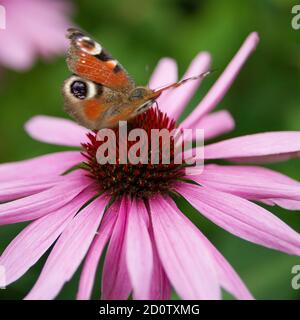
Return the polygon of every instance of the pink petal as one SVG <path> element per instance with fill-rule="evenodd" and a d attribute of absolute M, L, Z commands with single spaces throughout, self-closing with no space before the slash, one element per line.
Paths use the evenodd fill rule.
<path fill-rule="evenodd" d="M 127 226 L 126 237 L 126 258 L 129 276 L 133 287 L 133 295 L 134 299 L 145 300 L 150 299 L 150 291 L 153 268 L 153 257 L 152 246 L 148 230 L 149 216 L 143 201 L 134 199 L 131 204 L 129 209 Z"/>
<path fill-rule="evenodd" d="M 231 266 L 228 262 L 214 246 L 210 242 L 201 232 L 197 229 L 198 236 L 206 245 L 213 257 L 215 266 L 217 273 L 219 282 L 222 286 L 226 290 L 233 295 L 238 299 L 248 300 L 253 298 L 251 294 L 246 287 L 238 275 Z M 156 300 L 161 298 L 159 294 L 161 292 L 168 292 L 166 299 L 170 299 L 170 291 L 169 287 L 165 285 L 161 285 L 157 291 L 157 295 L 153 295 L 152 299 Z M 155 254 L 157 250 L 153 250 L 154 252 L 154 258 L 159 258 Z M 168 280 L 165 276 L 165 279 L 168 283 Z M 159 270 L 163 273 L 163 269 Z"/>
<path fill-rule="evenodd" d="M 35 47 L 36 52 L 41 54 L 48 58 L 55 54 L 62 53 L 66 48 L 67 43 L 64 37 L 64 32 L 70 25 L 70 23 L 65 15 L 70 10 L 66 7 L 70 5 L 59 0 L 60 4 L 56 3 L 58 1 L 49 1 L 43 2 L 30 0 L 29 5 L 26 6 L 27 11 L 27 16 L 21 15 L 19 17 L 19 24 L 23 26 L 26 30 L 26 35 L 33 47 Z M 25 9 L 21 7 L 19 8 L 13 8 L 15 10 L 21 11 Z"/>
<path fill-rule="evenodd" d="M 47 260 L 40 276 L 34 286 L 25 299 L 30 300 L 45 300 L 54 299 L 60 291 L 66 282 L 70 280 L 84 258 L 94 238 L 103 215 L 104 211 L 109 199 L 105 194 L 95 200 L 82 210 L 69 224 L 56 243 Z"/>
<path fill-rule="evenodd" d="M 16 7 L 16 1 L 10 1 L 4 4 L 6 11 L 6 27 L 5 31 L 1 30 L 0 35 L 0 39 L 1 43 L 6 43 L 6 45 L 0 47 L 0 58 L 1 64 L 18 70 L 22 70 L 26 69 L 31 66 L 35 58 L 35 49 L 27 35 L 26 31 L 26 26 L 23 25 L 21 29 L 19 23 L 22 13 L 19 8 L 18 3 Z"/>
<path fill-rule="evenodd" d="M 199 231 L 199 235 L 204 243 L 205 242 L 211 253 L 213 255 L 219 281 L 222 287 L 231 294 L 238 299 L 245 300 L 252 300 L 253 297 L 238 275 L 221 253 L 217 250 L 205 236 Z"/>
<path fill-rule="evenodd" d="M 204 131 L 204 136 L 205 140 L 211 139 L 223 134 L 229 132 L 234 129 L 235 125 L 235 124 L 234 120 L 229 112 L 225 110 L 221 110 L 223 111 L 218 111 L 207 115 L 202 118 L 197 122 L 195 122 L 192 128 L 189 129 L 193 129 L 193 138 L 195 138 L 196 129 L 203 129 Z"/>
<path fill-rule="evenodd" d="M 9 245 L 0 257 L 0 264 L 6 268 L 6 281 L 7 285 L 15 281 L 28 271 L 50 247 L 68 225 L 81 206 L 93 196 L 90 192 L 84 192 L 75 198 L 65 206 L 53 213 L 47 215 L 33 222 L 20 233 Z"/>
<path fill-rule="evenodd" d="M 0 225 L 20 222 L 32 220 L 42 217 L 64 206 L 73 199 L 90 184 L 92 183 L 91 180 L 83 176 L 75 178 L 71 177 L 66 177 L 65 181 L 45 191 L 17 200 L 0 205 Z"/>
<path fill-rule="evenodd" d="M 247 199 L 254 200 L 273 198 L 285 198 L 300 201 L 300 183 L 272 170 L 260 167 L 248 166 L 230 166 L 210 165 L 206 165 L 204 171 L 198 175 L 189 177 L 200 184 L 206 186 L 225 192 L 231 193 Z"/>
<path fill-rule="evenodd" d="M 44 178 L 53 178 L 62 174 L 69 169 L 84 160 L 84 157 L 79 152 L 75 151 L 70 151 L 66 152 L 60 152 L 46 155 L 27 160 L 11 163 L 0 164 L 0 181 L 7 182 L 14 180 L 24 179 L 28 179 L 30 180 L 37 177 Z"/>
<path fill-rule="evenodd" d="M 83 143 L 87 142 L 87 138 L 86 134 L 89 133 L 89 130 L 81 126 L 70 120 L 59 118 L 47 116 L 36 116 L 31 119 L 25 124 L 25 128 L 28 134 L 34 139 L 47 143 L 67 146 L 78 147 Z"/>
<path fill-rule="evenodd" d="M 0 57 L 1 63 L 18 70 L 29 68 L 36 58 L 38 53 L 48 56 L 58 53 L 62 53 L 65 49 L 64 32 L 70 24 L 69 20 L 66 15 L 69 13 L 70 2 L 69 4 L 65 1 L 41 1 L 37 0 L 19 1 L 14 0 L 12 1 L 5 1 L 4 5 L 6 9 L 7 17 L 7 27 L 5 31 L 0 33 L 0 39 L 1 43 L 6 43 L 6 45 L 0 47 Z M 26 10 L 26 15 L 23 14 Z"/>
<path fill-rule="evenodd" d="M 0 38 L 1 43 L 6 43 L 10 45 L 0 46 L 0 64 L 13 69 L 14 69 L 23 71 L 31 67 L 35 59 L 35 49 L 28 40 L 27 38 L 22 36 L 22 34 L 16 34 L 12 29 L 17 27 L 10 28 L 13 22 L 11 20 L 4 33 L 1 29 Z"/>
<path fill-rule="evenodd" d="M 171 298 L 171 293 L 172 293 L 170 281 L 169 281 L 161 263 L 155 242 L 152 227 L 149 230 L 152 244 L 153 258 L 153 269 L 151 285 L 150 294 L 150 300 L 170 300 Z"/>
<path fill-rule="evenodd" d="M 52 187 L 59 182 L 60 177 L 56 177 L 52 179 L 41 179 L 40 177 L 36 177 L 32 179 L 22 179 L 9 182 L 0 182 L 0 202 L 4 202 L 13 200 L 34 194 L 43 191 Z"/>
<path fill-rule="evenodd" d="M 164 86 L 178 81 L 178 77 L 177 64 L 175 60 L 170 58 L 165 58 L 161 59 L 153 72 L 148 85 L 152 89 L 156 89 Z M 157 102 L 160 106 L 163 105 L 163 102 L 170 93 L 170 91 L 165 91 L 157 100 Z"/>
<path fill-rule="evenodd" d="M 101 223 L 100 227 L 94 240 L 90 248 L 84 263 L 83 269 L 80 278 L 79 289 L 77 295 L 77 300 L 87 300 L 91 298 L 92 292 L 93 287 L 96 275 L 98 264 L 104 249 L 112 233 L 113 228 L 117 217 L 117 213 L 119 210 L 119 203 L 115 202 L 108 210 L 105 214 Z"/>
<path fill-rule="evenodd" d="M 198 122 L 200 118 L 207 114 L 216 107 L 221 100 L 227 92 L 238 74 L 243 65 L 254 50 L 258 44 L 259 38 L 257 33 L 253 32 L 247 38 L 237 53 L 227 67 L 223 73 L 216 82 L 206 95 L 198 105 L 194 111 L 186 118 L 182 124 L 182 126 L 187 128 L 193 126 L 195 122 Z"/>
<path fill-rule="evenodd" d="M 149 201 L 154 234 L 155 240 L 160 258 L 167 275 L 176 291 L 183 299 L 220 299 L 220 290 L 212 257 L 206 245 L 201 241 L 197 230 L 193 225 L 179 210 L 171 199 L 164 199 L 160 195 Z"/>
<path fill-rule="evenodd" d="M 178 186 L 177 191 L 183 196 L 203 215 L 224 229 L 239 237 L 258 244 L 281 251 L 292 254 L 300 255 L 300 235 L 292 229 L 278 218 L 268 211 L 249 201 L 239 197 L 212 189 L 195 185 L 185 183 Z"/>
<path fill-rule="evenodd" d="M 105 259 L 102 276 L 102 300 L 126 300 L 128 297 L 132 289 L 126 265 L 125 248 L 124 240 L 125 240 L 126 223 L 128 211 L 128 200 L 124 197 L 122 200 L 121 205 L 108 248 Z"/>
<path fill-rule="evenodd" d="M 285 209 L 290 210 L 299 211 L 300 209 L 300 201 L 295 200 L 283 199 L 265 199 L 265 200 L 261 202 L 263 202 L 269 205 L 277 205 Z"/>
<path fill-rule="evenodd" d="M 149 81 L 149 87 L 153 89 L 155 89 L 177 81 L 178 77 L 177 72 L 177 65 L 175 60 L 170 58 L 164 58 L 159 61 L 159 62 L 154 71 Z"/>
<path fill-rule="evenodd" d="M 300 155 L 300 132 L 287 132 L 270 132 L 248 135 L 230 139 L 212 144 L 205 147 L 205 159 L 232 159 L 236 161 L 265 161 L 286 159 Z"/>
<path fill-rule="evenodd" d="M 177 120 L 184 109 L 190 100 L 201 83 L 201 79 L 191 81 L 171 91 L 168 97 L 164 101 L 159 104 L 162 111 L 167 113 L 173 119 Z M 190 65 L 187 71 L 184 75 L 182 79 L 184 79 L 195 76 L 199 75 L 208 71 L 210 65 L 211 59 L 209 53 L 204 52 L 197 55 Z"/>

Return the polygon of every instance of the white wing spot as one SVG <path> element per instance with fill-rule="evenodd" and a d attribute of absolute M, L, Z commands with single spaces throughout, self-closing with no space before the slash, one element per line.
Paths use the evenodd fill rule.
<path fill-rule="evenodd" d="M 107 61 L 107 65 L 108 63 L 110 67 L 111 65 L 111 68 L 114 68 L 118 63 L 118 61 L 116 60 L 109 60 L 111 61 Z"/>
<path fill-rule="evenodd" d="M 83 51 L 89 54 L 93 55 L 97 55 L 101 53 L 102 49 L 101 45 L 90 38 L 85 36 L 83 37 L 82 37 L 77 40 L 77 44 L 80 48 Z"/>

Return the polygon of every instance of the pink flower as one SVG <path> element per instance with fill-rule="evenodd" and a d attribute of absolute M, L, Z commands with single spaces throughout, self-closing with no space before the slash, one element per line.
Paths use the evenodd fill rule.
<path fill-rule="evenodd" d="M 0 30 L 0 64 L 13 69 L 22 70 L 30 68 L 38 56 L 42 56 L 48 58 L 54 55 L 65 52 L 66 44 L 65 33 L 66 28 L 70 27 L 71 23 L 68 17 L 71 8 L 67 1 L 53 0 L 30 0 L 26 1 L 20 0 L 4 0 L 0 3 L 5 7 L 6 13 L 6 30 Z"/>
<path fill-rule="evenodd" d="M 203 215 L 226 230 L 246 240 L 291 254 L 300 255 L 300 235 L 267 210 L 252 202 L 253 200 L 272 205 L 278 205 L 292 210 L 300 208 L 300 183 L 281 174 L 262 167 L 207 164 L 202 174 L 197 173 L 186 176 L 183 168 L 167 166 L 164 171 L 151 165 L 146 167 L 134 166 L 105 165 L 101 167 L 94 159 L 96 147 L 95 136 L 71 121 L 42 116 L 37 116 L 26 124 L 26 131 L 34 138 L 44 142 L 76 147 L 83 143 L 83 155 L 78 151 L 61 152 L 15 163 L 0 165 L 0 198 L 3 203 L 0 207 L 0 225 L 35 220 L 11 242 L 0 258 L 0 265 L 5 266 L 8 285 L 22 276 L 54 244 L 39 278 L 25 299 L 54 299 L 66 282 L 70 280 L 80 264 L 84 261 L 77 298 L 90 299 L 98 263 L 104 249 L 108 243 L 102 277 L 102 299 L 127 299 L 131 292 L 135 299 L 169 299 L 172 287 L 182 299 L 221 299 L 221 287 L 238 299 L 252 299 L 251 295 L 235 271 L 221 254 L 178 208 L 171 195 L 174 191 L 186 199 Z M 265 161 L 283 159 L 299 155 L 300 149 L 300 132 L 271 132 L 245 136 L 207 145 L 205 149 L 205 158 L 210 160 L 221 159 L 236 161 Z M 211 138 L 232 129 L 235 124 L 227 110 L 210 113 L 226 93 L 240 69 L 257 44 L 259 36 L 252 32 L 221 76 L 189 117 L 180 125 L 184 128 L 205 128 L 206 138 Z M 171 118 L 177 119 L 201 81 L 196 81 L 160 96 L 159 107 Z M 149 82 L 153 88 L 177 80 L 176 63 L 171 59 L 162 59 Z M 136 118 L 134 125 L 149 129 L 158 126 L 172 127 L 172 121 L 167 121 L 160 111 L 151 110 Z M 185 76 L 196 75 L 209 69 L 210 55 L 202 52 L 193 61 Z M 85 165 L 67 174 L 61 174 L 84 161 Z M 198 184 L 187 183 L 177 177 L 191 179 Z M 116 200 L 108 207 L 112 198 Z"/>

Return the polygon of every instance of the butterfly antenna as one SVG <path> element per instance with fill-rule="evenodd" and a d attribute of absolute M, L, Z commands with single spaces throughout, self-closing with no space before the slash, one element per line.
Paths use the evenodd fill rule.
<path fill-rule="evenodd" d="M 195 80 L 202 79 L 214 72 L 217 70 L 211 70 L 200 74 L 196 76 L 189 77 L 179 81 L 180 82 L 173 83 L 169 85 L 164 86 L 154 90 L 154 92 L 158 95 L 160 95 L 163 91 L 174 88 L 178 87 L 189 81 Z"/>

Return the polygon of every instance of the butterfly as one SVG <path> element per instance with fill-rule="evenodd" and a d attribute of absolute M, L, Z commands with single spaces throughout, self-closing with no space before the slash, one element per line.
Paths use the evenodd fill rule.
<path fill-rule="evenodd" d="M 74 28 L 67 29 L 66 37 L 70 40 L 70 44 L 67 56 L 67 64 L 72 74 L 69 78 L 65 80 L 62 88 L 65 104 L 65 111 L 81 125 L 93 130 L 99 130 L 103 128 L 112 128 L 118 125 L 119 121 L 124 121 L 129 120 L 144 112 L 154 104 L 159 96 L 166 90 L 177 87 L 188 81 L 205 77 L 209 72 L 204 73 L 163 87 L 158 89 L 152 89 L 146 86 L 137 86 L 132 78 L 119 62 L 112 57 L 109 52 L 98 43 L 81 31 Z"/>

